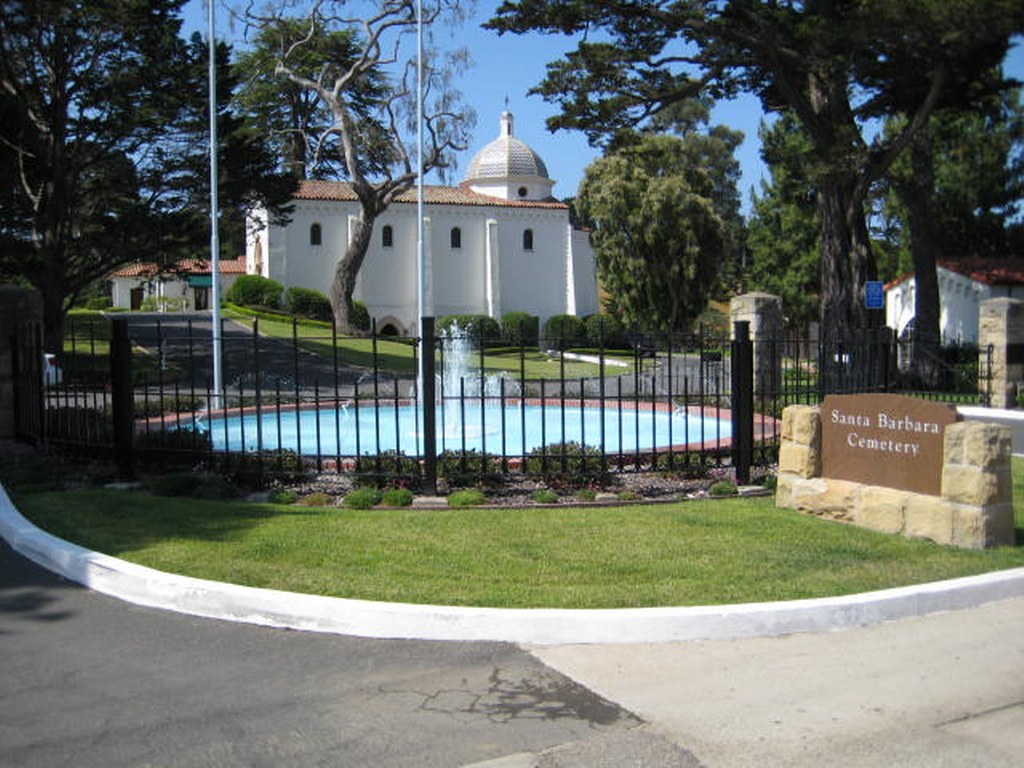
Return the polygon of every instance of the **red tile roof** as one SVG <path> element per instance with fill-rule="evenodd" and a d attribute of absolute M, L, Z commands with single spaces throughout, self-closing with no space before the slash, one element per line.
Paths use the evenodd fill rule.
<path fill-rule="evenodd" d="M 112 273 L 109 277 L 151 277 L 160 274 L 184 274 L 199 275 L 211 273 L 210 261 L 206 259 L 186 259 L 162 268 L 158 264 L 150 262 L 140 262 L 126 266 Z M 219 260 L 220 275 L 233 274 L 245 274 L 246 270 L 244 256 L 231 260 Z"/>
<path fill-rule="evenodd" d="M 555 200 L 535 201 L 508 200 L 478 193 L 464 186 L 454 187 L 434 185 L 424 185 L 424 203 L 476 206 L 559 209 L 567 209 L 567 204 Z M 301 182 L 295 195 L 296 199 L 310 200 L 356 201 L 357 198 L 349 182 L 306 180 Z M 398 203 L 415 203 L 417 199 L 417 190 L 415 186 L 401 194 L 394 200 Z"/>

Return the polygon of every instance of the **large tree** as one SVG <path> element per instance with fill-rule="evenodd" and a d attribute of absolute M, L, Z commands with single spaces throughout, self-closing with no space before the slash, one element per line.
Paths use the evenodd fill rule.
<path fill-rule="evenodd" d="M 600 280 L 609 298 L 609 310 L 626 324 L 643 329 L 672 332 L 687 330 L 690 323 L 705 307 L 708 294 L 726 252 L 726 226 L 715 210 L 714 184 L 701 163 L 700 136 L 689 141 L 675 137 L 648 135 L 627 143 L 588 166 L 575 203 L 582 219 L 594 226 L 592 237 Z"/>
<path fill-rule="evenodd" d="M 562 60 L 549 64 L 548 76 L 537 90 L 562 106 L 551 127 L 583 129 L 595 141 L 642 122 L 670 104 L 706 90 L 727 95 L 741 89 L 758 94 L 766 111 L 791 110 L 805 130 L 815 155 L 814 182 L 821 225 L 821 320 L 825 339 L 850 341 L 871 319 L 862 300 L 863 285 L 876 275 L 864 210 L 869 190 L 913 139 L 933 111 L 1003 61 L 1011 35 L 1024 27 L 1024 5 L 1017 0 L 642 0 L 506 0 L 488 26 L 500 31 L 525 32 L 534 30 L 579 35 L 580 44 Z M 903 129 L 895 135 L 871 134 L 870 121 L 898 111 L 909 116 Z"/>
<path fill-rule="evenodd" d="M 298 178 L 333 178 L 347 175 L 343 159 L 332 144 L 325 146 L 317 141 L 326 134 L 334 121 L 329 106 L 314 90 L 294 81 L 273 77 L 278 63 L 288 57 L 288 68 L 295 74 L 311 80 L 316 79 L 324 68 L 347 69 L 354 65 L 362 53 L 356 28 L 324 30 L 293 50 L 296 41 L 305 40 L 310 27 L 306 18 L 277 17 L 261 22 L 255 32 L 251 47 L 238 56 L 235 66 L 244 86 L 238 95 L 241 106 L 254 117 L 259 127 L 275 146 L 285 169 Z M 359 121 L 372 120 L 375 107 L 386 95 L 383 73 L 371 69 L 362 77 L 345 83 L 345 95 L 349 108 Z"/>
<path fill-rule="evenodd" d="M 417 62 L 407 54 L 421 18 L 428 37 L 432 25 L 442 23 L 457 6 L 442 0 L 423 3 L 419 17 L 415 0 L 376 0 L 363 9 L 369 16 L 351 16 L 344 2 L 315 2 L 300 24 L 282 15 L 249 19 L 261 35 L 278 35 L 272 75 L 285 85 L 280 96 L 289 99 L 295 86 L 315 99 L 330 117 L 326 124 L 302 127 L 305 143 L 316 148 L 313 155 L 337 157 L 359 203 L 359 212 L 352 236 L 338 262 L 329 292 L 338 329 L 353 331 L 353 290 L 368 249 L 376 219 L 400 195 L 411 189 L 419 176 L 415 145 L 417 106 Z M 424 172 L 443 171 L 452 165 L 456 153 L 466 148 L 475 113 L 459 103 L 460 95 L 452 86 L 452 78 L 465 63 L 464 54 L 454 54 L 443 59 L 429 52 L 429 38 L 422 67 L 424 87 L 423 96 Z M 319 41 L 345 30 L 356 31 L 349 39 L 356 44 L 357 52 L 344 47 L 341 58 L 324 57 L 316 71 L 309 71 L 310 49 L 320 58 L 328 48 Z"/>
<path fill-rule="evenodd" d="M 816 189 L 808 182 L 809 142 L 793 116 L 787 112 L 770 125 L 763 122 L 760 131 L 761 155 L 770 173 L 770 180 L 762 181 L 760 191 L 754 194 L 747 234 L 747 243 L 750 259 L 747 275 L 748 287 L 778 295 L 782 298 L 786 324 L 791 330 L 806 332 L 812 322 L 818 319 L 818 299 L 820 292 L 820 226 L 816 203 Z"/>
<path fill-rule="evenodd" d="M 61 350 L 65 314 L 81 292 L 122 264 L 139 259 L 171 262 L 209 252 L 209 211 L 207 47 L 197 36 L 189 43 L 179 37 L 181 0 L 71 3 L 63 0 L 25 0 L 5 4 L 0 21 L 0 194 L 0 270 L 39 289 L 44 304 L 44 341 L 48 349 Z M 220 176 L 225 255 L 234 256 L 243 241 L 242 222 L 246 208 L 268 206 L 277 216 L 291 194 L 293 180 L 275 172 L 276 160 L 261 140 L 230 107 L 233 88 L 228 65 L 228 47 L 218 46 L 218 111 Z"/>
<path fill-rule="evenodd" d="M 0 176 L 11 185 L 3 189 L 5 216 L 0 223 L 0 262 L 8 273 L 22 277 L 41 292 L 44 306 L 44 338 L 48 348 L 60 350 L 65 313 L 79 291 L 137 253 L 137 238 L 148 229 L 149 211 L 139 192 L 140 165 L 148 161 L 146 150 L 175 115 L 176 77 L 182 53 L 178 12 L 184 0 L 127 0 L 117 3 L 23 0 L 5 3 L 0 18 L 0 81 L 5 119 L 0 127 Z"/>

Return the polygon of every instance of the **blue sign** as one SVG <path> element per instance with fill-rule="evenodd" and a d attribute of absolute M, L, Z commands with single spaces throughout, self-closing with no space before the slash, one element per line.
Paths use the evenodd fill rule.
<path fill-rule="evenodd" d="M 868 281 L 865 285 L 865 305 L 867 309 L 881 310 L 885 307 L 884 286 L 883 281 Z"/>

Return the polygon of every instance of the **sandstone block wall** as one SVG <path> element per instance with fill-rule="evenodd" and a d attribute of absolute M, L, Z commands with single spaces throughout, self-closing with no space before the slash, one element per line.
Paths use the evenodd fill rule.
<path fill-rule="evenodd" d="M 821 477 L 821 420 L 819 408 L 812 406 L 792 406 L 784 410 L 775 505 L 850 523 L 881 532 L 928 539 L 944 545 L 975 549 L 1014 544 L 1015 537 L 1011 473 L 1011 434 L 1009 427 L 983 422 L 959 422 L 945 429 L 941 496 L 932 496 L 896 489 Z"/>

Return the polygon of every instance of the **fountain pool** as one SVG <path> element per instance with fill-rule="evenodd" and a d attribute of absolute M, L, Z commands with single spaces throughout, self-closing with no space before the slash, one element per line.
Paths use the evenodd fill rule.
<path fill-rule="evenodd" d="M 457 401 L 437 409 L 437 450 L 472 450 L 507 456 L 525 455 L 542 446 L 570 442 L 604 448 L 605 454 L 644 452 L 697 443 L 714 444 L 731 438 L 731 422 L 679 409 L 672 411 L 650 408 L 619 407 L 616 403 L 597 405 L 542 404 L 519 400 L 503 405 L 468 398 L 462 407 Z M 358 456 L 394 450 L 415 457 L 423 454 L 418 407 L 411 404 L 382 404 L 357 407 L 350 405 L 316 409 L 267 411 L 233 416 L 214 416 L 205 424 L 216 450 L 245 451 L 288 449 L 304 455 Z"/>

